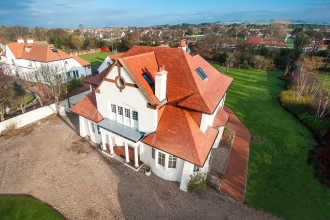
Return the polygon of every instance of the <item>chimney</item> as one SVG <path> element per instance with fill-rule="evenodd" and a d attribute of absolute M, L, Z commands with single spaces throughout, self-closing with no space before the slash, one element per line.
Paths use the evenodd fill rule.
<path fill-rule="evenodd" d="M 20 37 L 20 38 L 17 39 L 17 42 L 20 43 L 24 43 L 24 39 Z"/>
<path fill-rule="evenodd" d="M 185 40 L 181 40 L 180 45 L 179 43 L 179 48 L 180 48 L 186 52 L 187 52 L 187 48 L 186 41 Z"/>
<path fill-rule="evenodd" d="M 156 73 L 155 80 L 155 95 L 159 100 L 162 103 L 166 101 L 166 97 L 167 81 L 167 72 L 164 65 L 160 65 L 159 67 L 159 71 Z"/>
<path fill-rule="evenodd" d="M 27 39 L 27 43 L 29 44 L 33 44 L 34 42 L 34 40 L 32 39 Z"/>

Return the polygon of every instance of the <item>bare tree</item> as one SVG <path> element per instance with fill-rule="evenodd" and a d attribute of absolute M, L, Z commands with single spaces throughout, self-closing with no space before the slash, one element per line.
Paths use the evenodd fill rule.
<path fill-rule="evenodd" d="M 10 81 L 9 77 L 3 74 L 2 72 L 1 65 L 0 67 L 0 121 L 6 120 L 5 119 L 6 109 L 9 105 L 10 93 L 8 87 L 9 81 Z"/>
<path fill-rule="evenodd" d="M 52 97 L 54 98 L 57 112 L 59 112 L 59 106 L 61 98 L 67 95 L 68 91 L 67 86 L 67 82 L 68 78 L 66 74 L 66 68 L 59 65 L 53 65 L 45 64 L 47 65 L 42 65 L 35 71 L 30 76 L 31 81 L 37 82 L 43 86 L 44 88 L 47 87 L 51 92 Z"/>
<path fill-rule="evenodd" d="M 316 110 L 316 116 L 321 119 L 326 116 L 326 115 L 330 113 L 329 111 L 330 107 L 330 92 L 324 91 L 325 90 L 320 90 L 319 94 L 316 97 L 315 95 L 316 101 L 315 100 Z"/>
<path fill-rule="evenodd" d="M 296 100 L 299 100 L 304 94 L 308 86 L 308 76 L 307 74 L 304 70 L 303 66 L 302 66 L 297 70 L 296 75 L 296 83 L 295 96 Z"/>

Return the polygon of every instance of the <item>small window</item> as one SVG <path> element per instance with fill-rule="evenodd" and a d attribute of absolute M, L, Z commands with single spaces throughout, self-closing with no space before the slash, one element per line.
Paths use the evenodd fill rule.
<path fill-rule="evenodd" d="M 111 103 L 112 112 L 115 113 L 117 112 L 116 105 L 112 104 Z"/>
<path fill-rule="evenodd" d="M 176 162 L 177 158 L 174 156 L 170 155 L 169 158 L 168 168 L 176 168 Z"/>
<path fill-rule="evenodd" d="M 126 108 L 125 109 L 125 116 L 128 118 L 130 118 L 130 110 Z"/>
<path fill-rule="evenodd" d="M 200 167 L 196 165 L 194 165 L 194 167 L 193 171 L 195 172 L 199 172 L 200 171 Z"/>
<path fill-rule="evenodd" d="M 155 150 L 156 149 L 152 148 L 152 159 L 155 159 Z"/>
<path fill-rule="evenodd" d="M 138 121 L 138 112 L 137 111 L 133 111 L 133 120 Z"/>
<path fill-rule="evenodd" d="M 93 123 L 91 123 L 92 133 L 96 134 L 95 133 L 95 128 Z"/>
<path fill-rule="evenodd" d="M 201 67 L 198 67 L 196 70 L 196 71 L 202 79 L 202 80 L 206 80 L 208 78 L 206 74 Z"/>
<path fill-rule="evenodd" d="M 143 73 L 143 76 L 146 81 L 147 81 L 151 88 L 154 88 L 154 83 L 147 73 Z"/>
<path fill-rule="evenodd" d="M 123 107 L 118 106 L 118 113 L 119 115 L 123 115 Z"/>
<path fill-rule="evenodd" d="M 165 154 L 164 154 L 160 152 L 158 154 L 158 164 L 164 167 L 165 167 Z"/>

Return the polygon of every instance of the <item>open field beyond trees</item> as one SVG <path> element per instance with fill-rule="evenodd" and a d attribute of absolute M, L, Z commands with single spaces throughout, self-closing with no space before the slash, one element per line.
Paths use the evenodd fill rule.
<path fill-rule="evenodd" d="M 91 63 L 92 69 L 97 68 L 101 65 L 105 58 L 111 54 L 111 52 L 100 52 L 98 53 L 94 53 L 82 55 L 80 57 Z"/>
<path fill-rule="evenodd" d="M 22 219 L 27 220 L 32 219 L 30 220 L 36 219 L 59 220 L 63 219 L 59 214 L 41 202 L 37 200 L 30 197 L 22 196 L 0 196 L 0 213 L 1 219 Z"/>
<path fill-rule="evenodd" d="M 329 91 L 330 93 L 330 74 L 318 74 L 318 78 L 322 81 L 324 88 L 325 89 Z"/>
<path fill-rule="evenodd" d="M 231 69 L 227 74 L 235 79 L 227 95 L 226 103 L 235 113 L 249 129 L 253 136 L 250 148 L 250 156 L 246 197 L 245 203 L 255 208 L 263 210 L 286 219 L 326 219 L 330 218 L 330 190 L 321 185 L 317 179 L 313 177 L 313 168 L 307 164 L 308 151 L 317 145 L 315 140 L 309 130 L 305 127 L 293 116 L 282 108 L 278 101 L 278 97 L 284 86 L 284 82 L 277 78 L 283 73 L 279 71 L 268 72 L 255 70 Z"/>

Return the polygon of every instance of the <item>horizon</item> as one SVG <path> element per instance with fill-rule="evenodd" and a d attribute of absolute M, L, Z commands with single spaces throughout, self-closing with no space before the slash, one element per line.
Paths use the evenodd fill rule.
<path fill-rule="evenodd" d="M 14 1 L 2 3 L 0 14 L 1 25 L 12 26 L 41 27 L 52 28 L 60 27 L 67 28 L 76 28 L 79 24 L 83 24 L 87 28 L 116 27 L 125 27 L 136 26 L 141 27 L 163 25 L 167 24 L 174 25 L 185 23 L 193 24 L 237 21 L 240 22 L 267 22 L 278 19 L 293 21 L 302 21 L 302 23 L 323 24 L 329 24 L 330 18 L 330 0 L 313 1 L 307 0 L 294 0 L 289 2 L 282 0 L 266 2 L 260 0 L 246 1 L 232 0 L 231 2 L 211 0 L 206 0 L 202 2 L 194 0 L 189 1 L 189 5 L 184 2 L 176 2 L 172 0 L 155 2 L 148 0 L 143 2 L 143 6 L 138 0 L 132 0 L 128 2 L 120 2 L 101 0 L 88 1 L 86 0 L 73 0 L 68 3 L 64 0 L 49 0 L 45 2 L 41 0 L 27 0 L 23 2 L 16 0 L 12 0 Z"/>

